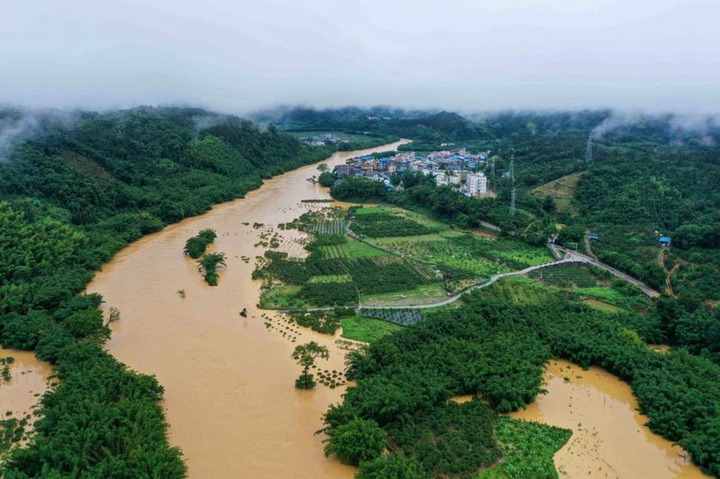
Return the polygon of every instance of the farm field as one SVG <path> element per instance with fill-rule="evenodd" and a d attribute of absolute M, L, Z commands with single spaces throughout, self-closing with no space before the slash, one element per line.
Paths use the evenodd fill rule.
<path fill-rule="evenodd" d="M 341 337 L 361 342 L 371 343 L 393 332 L 403 328 L 403 326 L 379 319 L 355 315 L 342 320 L 342 332 Z"/>
<path fill-rule="evenodd" d="M 555 267 L 547 268 L 530 272 L 529 277 L 537 280 L 544 284 L 561 288 L 590 288 L 598 286 L 598 280 L 587 267 L 572 265 L 563 265 Z"/>
<path fill-rule="evenodd" d="M 353 258 L 364 258 L 382 256 L 388 255 L 387 253 L 361 241 L 349 237 L 345 243 L 318 247 L 323 258 L 328 259 Z"/>
<path fill-rule="evenodd" d="M 612 282 L 606 273 L 600 270 L 586 266 L 572 265 L 562 265 L 531 272 L 528 276 L 532 279 L 550 288 L 562 289 L 573 292 L 576 298 L 595 309 L 610 313 L 625 310 L 631 311 L 648 303 L 639 291 L 620 283 Z"/>
<path fill-rule="evenodd" d="M 453 229 L 421 214 L 383 205 L 365 207 L 352 207 L 346 211 L 333 207 L 305 214 L 292 224 L 301 224 L 302 229 L 312 234 L 312 240 L 306 248 L 311 252 L 310 257 L 300 261 L 269 253 L 265 255 L 271 260 L 256 271 L 258 278 L 265 278 L 267 286 L 262 304 L 269 307 L 332 306 L 348 306 L 359 299 L 361 304 L 373 307 L 396 306 L 412 306 L 442 301 L 452 294 L 484 281 L 493 275 L 549 262 L 552 258 L 546 248 L 532 246 L 510 237 L 489 238 Z M 300 288 L 277 287 L 284 284 Z M 347 229 L 353 231 L 351 235 L 344 234 Z"/>
<path fill-rule="evenodd" d="M 426 285 L 422 285 L 410 290 L 397 292 L 361 295 L 361 305 L 368 307 L 397 306 L 412 306 L 442 301 L 447 298 L 447 292 L 439 282 Z"/>

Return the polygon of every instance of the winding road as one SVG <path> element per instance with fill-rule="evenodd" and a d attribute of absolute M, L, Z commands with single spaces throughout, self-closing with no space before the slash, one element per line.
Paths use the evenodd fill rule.
<path fill-rule="evenodd" d="M 582 253 L 552 244 L 549 246 L 555 255 L 561 259 L 515 271 L 492 276 L 480 283 L 471 286 L 448 298 L 438 302 L 415 305 L 406 305 L 374 307 L 364 307 L 360 304 L 356 307 L 356 311 L 387 310 L 393 310 L 426 309 L 448 305 L 458 300 L 465 294 L 476 289 L 484 288 L 503 278 L 526 275 L 533 271 L 545 268 L 558 266 L 564 264 L 572 264 L 591 265 L 609 272 L 616 277 L 631 284 L 639 289 L 647 296 L 651 298 L 659 297 L 660 293 L 639 280 Z M 299 308 L 279 310 L 283 312 L 304 312 L 333 310 L 335 307 L 322 307 L 318 308 L 297 309 Z"/>

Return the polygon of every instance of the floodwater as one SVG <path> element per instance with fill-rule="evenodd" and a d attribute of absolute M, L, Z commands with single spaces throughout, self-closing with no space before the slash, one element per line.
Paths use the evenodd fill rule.
<path fill-rule="evenodd" d="M 183 450 L 191 479 L 283 478 L 352 478 L 355 470 L 323 455 L 323 436 L 313 434 L 322 427 L 321 416 L 330 404 L 340 402 L 344 387 L 332 389 L 320 385 L 313 391 L 297 391 L 293 384 L 302 369 L 289 358 L 295 345 L 313 340 L 329 347 L 330 361 L 318 361 L 318 367 L 330 371 L 343 371 L 345 346 L 332 338 L 290 325 L 272 313 L 257 309 L 261 283 L 251 279 L 256 257 L 264 253 L 261 235 L 283 234 L 280 250 L 302 255 L 301 235 L 294 231 L 277 231 L 277 224 L 291 221 L 306 211 L 327 207 L 328 203 L 300 203 L 305 199 L 329 198 L 327 190 L 306 180 L 319 174 L 315 164 L 275 177 L 242 199 L 217 206 L 205 215 L 186 220 L 142 239 L 123 250 L 99 272 L 86 290 L 104 295 L 106 309 L 117 307 L 121 318 L 114 324 L 108 351 L 132 369 L 156 376 L 165 389 L 164 407 L 170 426 L 170 442 Z M 194 261 L 182 255 L 185 241 L 203 228 L 214 228 L 218 236 L 211 249 L 227 254 L 227 267 L 219 271 L 219 285 L 211 288 L 204 283 Z M 369 150 L 337 153 L 324 162 L 332 166 L 358 154 L 396 149 L 401 141 Z M 246 307 L 247 318 L 239 314 Z"/>
<path fill-rule="evenodd" d="M 52 368 L 49 363 L 38 360 L 32 352 L 0 348 L 0 358 L 12 357 L 15 361 L 8 367 L 12 378 L 7 382 L 0 379 L 0 413 L 3 419 L 12 418 L 19 419 L 28 418 L 28 425 L 25 429 L 30 432 L 35 419 L 33 410 L 42 395 L 49 389 L 48 379 L 52 372 Z"/>
<path fill-rule="evenodd" d="M 545 388 L 549 394 L 538 396 L 537 400 L 525 410 L 510 415 L 517 418 L 541 422 L 573 430 L 573 435 L 569 441 L 555 456 L 555 464 L 561 478 L 613 478 L 691 479 L 708 478 L 699 469 L 691 464 L 688 456 L 683 449 L 653 433 L 644 425 L 649 419 L 637 412 L 637 402 L 629 386 L 603 369 L 593 367 L 585 371 L 575 364 L 562 360 L 552 360 L 545 373 Z"/>

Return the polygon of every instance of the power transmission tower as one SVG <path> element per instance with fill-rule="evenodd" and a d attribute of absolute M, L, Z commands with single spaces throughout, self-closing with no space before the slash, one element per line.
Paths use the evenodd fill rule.
<path fill-rule="evenodd" d="M 515 183 L 514 162 L 514 151 L 511 156 L 510 169 L 511 195 L 511 216 L 515 217 L 516 209 L 516 187 Z"/>
<path fill-rule="evenodd" d="M 490 166 L 491 166 L 491 181 L 493 190 L 496 191 L 497 189 L 495 174 L 495 165 L 496 161 L 494 158 L 493 160 Z"/>
<path fill-rule="evenodd" d="M 588 137 L 586 148 L 585 156 L 585 160 L 586 164 L 588 164 L 592 163 L 593 158 L 592 157 L 592 136 L 591 133 Z"/>

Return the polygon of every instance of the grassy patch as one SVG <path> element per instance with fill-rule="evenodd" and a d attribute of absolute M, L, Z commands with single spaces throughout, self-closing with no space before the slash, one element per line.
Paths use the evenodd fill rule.
<path fill-rule="evenodd" d="M 595 309 L 606 312 L 612 313 L 624 310 L 619 307 L 593 298 L 589 298 L 582 301 L 587 305 Z"/>
<path fill-rule="evenodd" d="M 514 419 L 506 417 L 499 417 L 496 423 L 496 436 L 505 460 L 493 468 L 483 471 L 478 475 L 478 479 L 555 479 L 559 477 L 553 461 L 554 454 L 568 441 L 573 433 L 569 430 L 543 424 Z"/>
<path fill-rule="evenodd" d="M 575 293 L 581 296 L 586 296 L 623 308 L 632 309 L 632 307 L 638 303 L 644 303 L 645 299 L 641 295 L 641 293 L 632 293 L 628 294 L 625 290 L 621 290 L 616 288 L 600 287 L 594 287 L 590 288 L 579 288 L 575 290 Z"/>
<path fill-rule="evenodd" d="M 260 307 L 264 309 L 304 308 L 309 307 L 309 303 L 298 295 L 302 286 L 292 285 L 273 286 L 262 294 L 260 301 Z"/>
<path fill-rule="evenodd" d="M 558 179 L 542 185 L 534 189 L 531 194 L 541 200 L 550 195 L 555 201 L 556 207 L 559 212 L 578 212 L 573 203 L 576 193 L 577 184 L 584 172 L 579 172 L 564 176 Z"/>
<path fill-rule="evenodd" d="M 400 325 L 378 319 L 359 316 L 352 316 L 342 320 L 342 337 L 353 340 L 371 343 L 384 336 L 403 328 Z"/>

